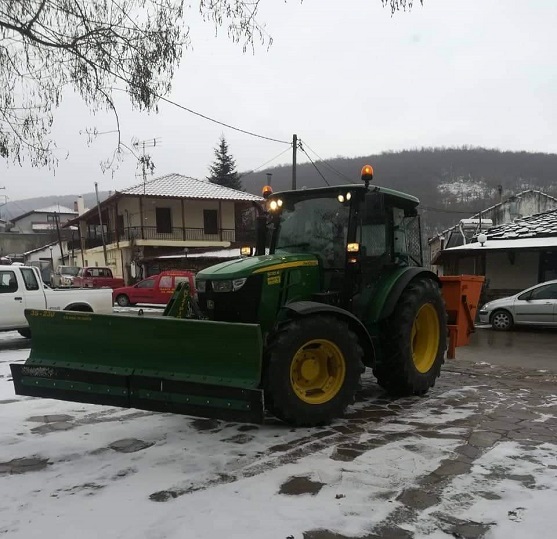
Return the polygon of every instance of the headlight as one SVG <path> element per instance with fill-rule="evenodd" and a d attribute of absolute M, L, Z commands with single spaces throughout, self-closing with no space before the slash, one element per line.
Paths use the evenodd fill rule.
<path fill-rule="evenodd" d="M 195 285 L 197 290 L 197 292 L 205 293 L 206 289 L 206 281 L 204 280 L 198 280 L 200 281 L 196 281 Z"/>
<path fill-rule="evenodd" d="M 243 278 L 239 279 L 229 280 L 216 281 L 212 281 L 212 287 L 213 291 L 217 293 L 222 292 L 230 292 L 239 290 L 246 282 L 247 278 Z"/>
<path fill-rule="evenodd" d="M 486 303 L 486 304 L 482 306 L 480 310 L 482 311 L 489 310 L 490 306 L 490 303 Z"/>

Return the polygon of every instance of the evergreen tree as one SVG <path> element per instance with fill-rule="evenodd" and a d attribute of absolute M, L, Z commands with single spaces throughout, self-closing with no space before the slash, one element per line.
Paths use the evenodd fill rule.
<path fill-rule="evenodd" d="M 226 187 L 238 190 L 243 190 L 241 181 L 236 169 L 235 159 L 230 155 L 228 145 L 223 135 L 222 135 L 218 145 L 215 149 L 215 162 L 209 167 L 210 175 L 206 178 L 211 182 Z"/>

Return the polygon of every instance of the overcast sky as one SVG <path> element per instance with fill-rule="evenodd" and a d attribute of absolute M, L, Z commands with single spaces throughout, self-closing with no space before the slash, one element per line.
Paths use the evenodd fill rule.
<path fill-rule="evenodd" d="M 273 138 L 291 142 L 293 132 L 322 158 L 340 156 L 353 157 L 386 151 L 420 147 L 473 145 L 508 150 L 555 152 L 557 129 L 557 2 L 553 0 L 424 0 L 423 8 L 416 0 L 412 11 L 391 16 L 389 8 L 382 8 L 380 0 L 287 0 L 262 0 L 258 19 L 274 39 L 271 48 L 257 47 L 254 54 L 230 42 L 223 31 L 216 38 L 213 26 L 200 21 L 193 2 L 191 29 L 193 49 L 186 51 L 173 84 L 171 99 L 189 108 L 229 124 Z M 89 145 L 79 130 L 95 126 L 101 131 L 115 129 L 112 116 L 99 114 L 93 117 L 74 95 L 68 95 L 55 114 L 54 132 L 61 160 L 56 171 L 0 164 L 0 193 L 14 200 L 44 195 L 77 194 L 93 191 L 95 180 L 101 190 L 119 190 L 141 182 L 134 157 L 128 155 L 114 174 L 101 172 L 99 162 L 109 156 L 116 142 L 115 135 L 103 135 Z M 287 150 L 269 165 L 288 164 L 292 157 L 287 145 L 258 139 L 227 129 L 162 102 L 158 115 L 132 112 L 123 95 L 118 97 L 124 142 L 157 138 L 161 144 L 149 150 L 156 165 L 155 176 L 173 172 L 200 178 L 207 175 L 220 134 L 224 134 L 240 171 L 253 170 Z"/>

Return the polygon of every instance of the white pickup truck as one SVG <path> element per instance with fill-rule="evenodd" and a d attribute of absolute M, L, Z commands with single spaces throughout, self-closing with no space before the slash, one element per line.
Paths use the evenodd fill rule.
<path fill-rule="evenodd" d="M 0 331 L 7 331 L 16 330 L 23 336 L 29 338 L 31 334 L 24 313 L 24 309 L 41 309 L 92 312 L 103 314 L 111 314 L 113 309 L 112 294 L 112 289 L 52 289 L 43 283 L 38 268 L 13 265 L 0 265 Z"/>

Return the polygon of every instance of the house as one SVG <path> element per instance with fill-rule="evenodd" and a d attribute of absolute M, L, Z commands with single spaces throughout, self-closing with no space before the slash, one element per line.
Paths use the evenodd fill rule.
<path fill-rule="evenodd" d="M 255 242 L 253 220 L 246 217 L 262 199 L 261 197 L 178 174 L 169 174 L 114 193 L 95 207 L 68 222 L 66 226 L 76 225 L 79 229 L 79 237 L 70 242 L 70 249 L 74 249 L 78 264 L 83 266 L 109 265 L 115 275 L 122 276 L 127 282 L 152 273 L 150 266 L 163 255 L 183 255 L 186 249 L 206 248 L 218 249 L 234 247 L 241 242 Z"/>
<path fill-rule="evenodd" d="M 490 300 L 514 294 L 528 287 L 557 277 L 557 208 L 556 209 L 517 219 L 512 222 L 490 228 L 483 237 L 475 236 L 470 243 L 445 249 L 438 252 L 432 263 L 441 267 L 444 275 L 456 275 L 463 274 L 486 275 L 485 299 Z"/>
<path fill-rule="evenodd" d="M 429 257 L 433 270 L 442 276 L 442 268 L 432 263 L 436 259 L 441 250 L 469 243 L 472 238 L 481 232 L 486 231 L 491 227 L 507 223 L 524 216 L 531 215 L 557 208 L 557 198 L 537 190 L 529 189 L 512 196 L 501 202 L 473 215 L 468 219 L 463 219 L 458 223 L 428 239 Z"/>
<path fill-rule="evenodd" d="M 59 228 L 68 222 L 67 221 L 75 218 L 78 214 L 78 212 L 66 207 L 57 205 L 53 205 L 45 208 L 29 211 L 10 220 L 13 223 L 12 232 L 18 232 L 23 234 L 40 233 L 51 233 L 57 230 L 57 222 Z"/>

